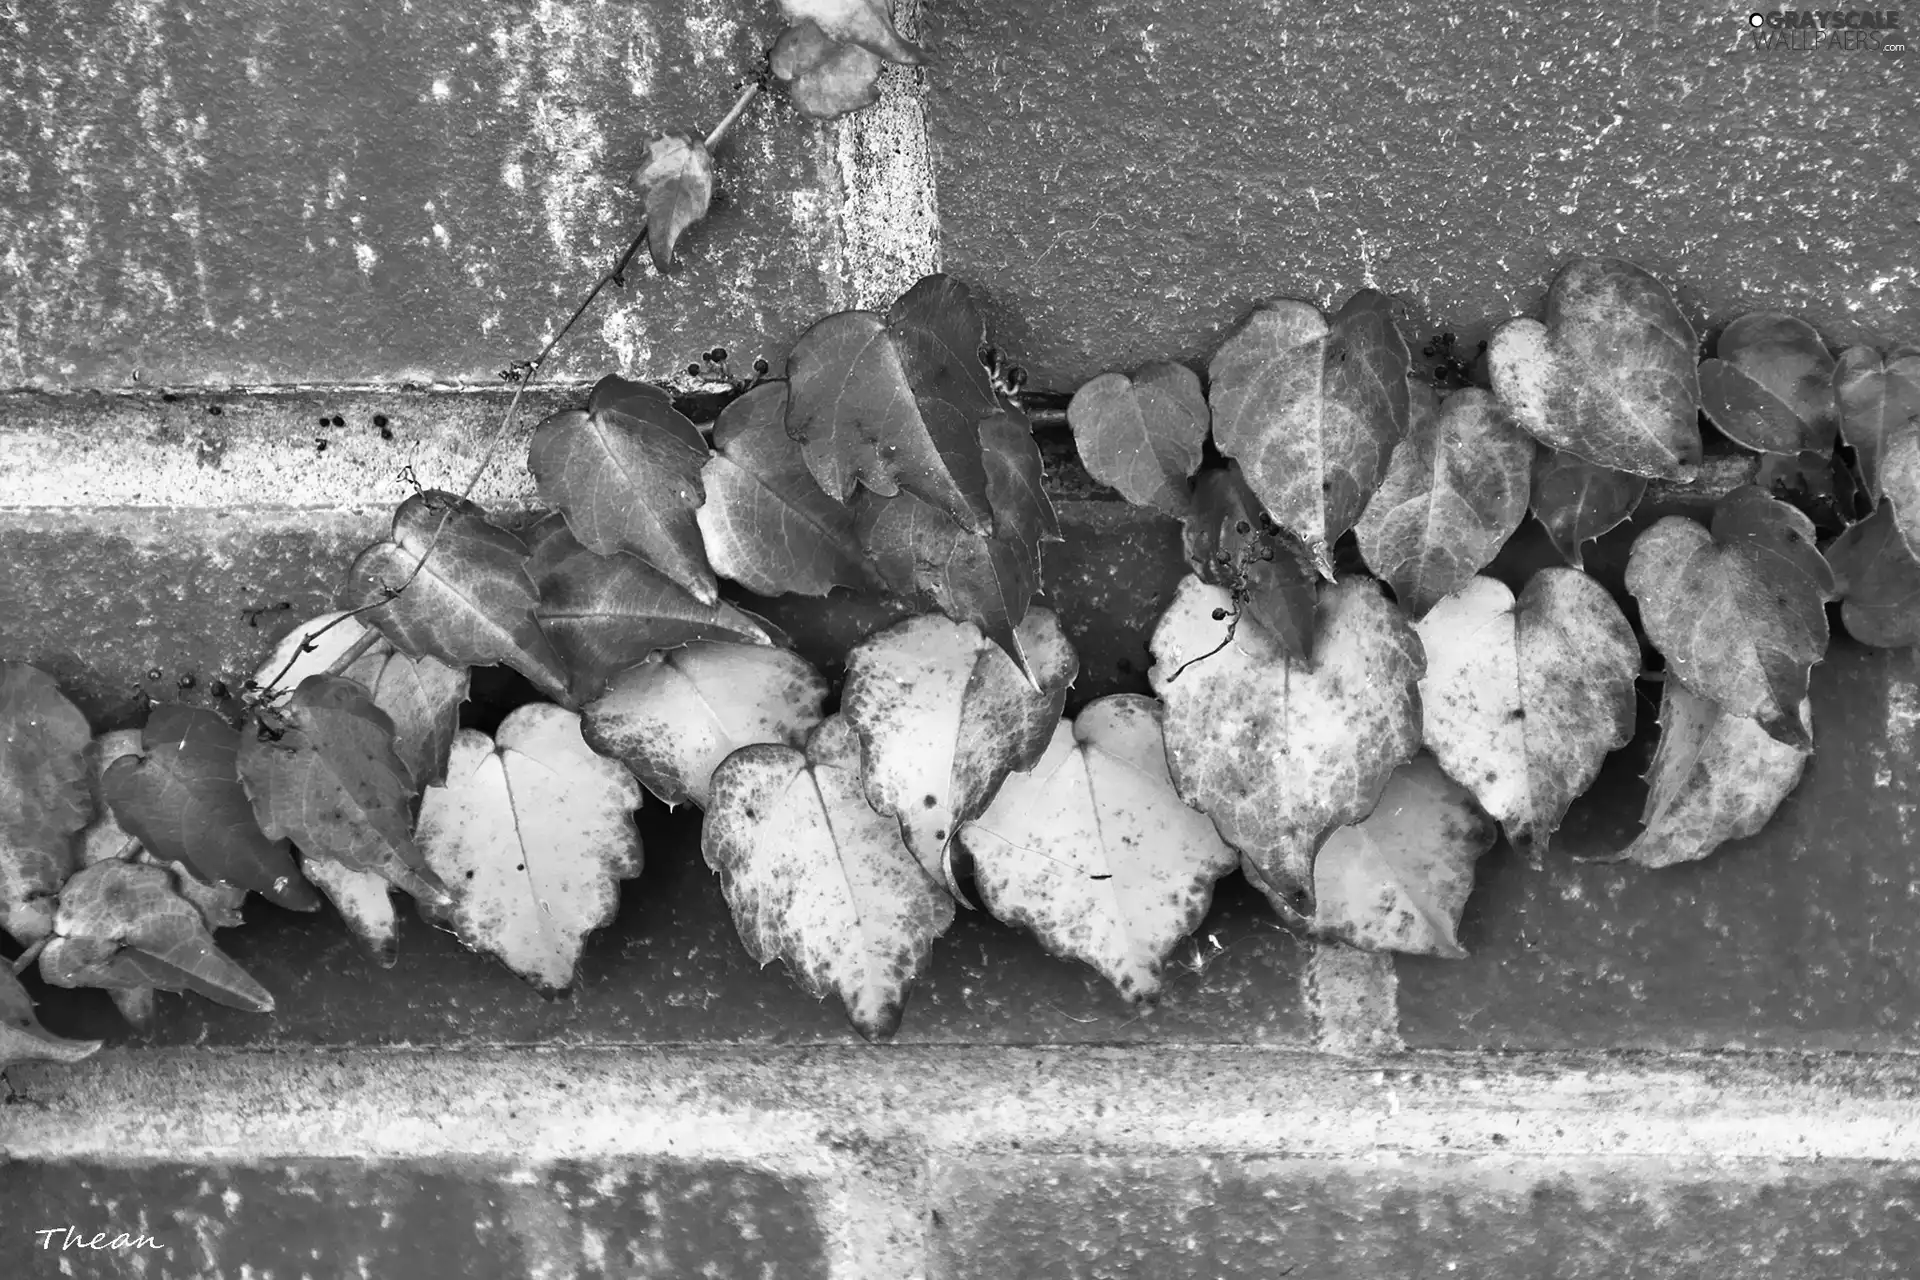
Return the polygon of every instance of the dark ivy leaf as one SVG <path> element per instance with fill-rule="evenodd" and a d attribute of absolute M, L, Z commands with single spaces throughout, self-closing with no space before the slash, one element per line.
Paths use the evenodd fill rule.
<path fill-rule="evenodd" d="M 1275 525 L 1261 508 L 1235 462 L 1203 470 L 1195 480 L 1191 508 L 1182 524 L 1185 555 L 1194 572 L 1208 583 L 1235 591 L 1248 615 L 1273 637 L 1288 658 L 1305 659 L 1311 653 L 1318 577 L 1310 555 L 1299 538 Z"/>
<path fill-rule="evenodd" d="M 85 753 L 92 736 L 85 718 L 61 692 L 52 677 L 24 663 L 0 660 L 0 927 L 24 946 L 47 936 L 53 925 L 56 892 L 78 865 L 75 837 L 94 815 Z"/>
<path fill-rule="evenodd" d="M 811 21 L 827 35 L 839 41 L 858 45 L 887 60 L 901 65 L 921 65 L 926 59 L 921 50 L 900 36 L 891 19 L 889 0 L 781 0 L 781 8 L 791 23 Z"/>
<path fill-rule="evenodd" d="M 655 268 L 664 274 L 670 267 L 678 240 L 687 229 L 707 215 L 713 191 L 713 161 L 703 141 L 683 135 L 665 135 L 650 141 L 647 161 L 636 171 L 634 181 L 644 194 L 647 220 L 647 236 Z"/>
<path fill-rule="evenodd" d="M 54 1061 L 70 1063 L 82 1060 L 100 1048 L 102 1041 L 68 1040 L 46 1031 L 38 1022 L 30 996 L 14 974 L 10 964 L 0 961 L 0 1073 L 14 1063 L 26 1061 Z"/>
<path fill-rule="evenodd" d="M 787 27 L 776 43 L 768 61 L 771 73 L 803 115 L 818 122 L 832 120 L 874 104 L 879 98 L 878 83 L 883 61 L 878 54 L 862 46 L 833 39 L 810 19 Z"/>
<path fill-rule="evenodd" d="M 1630 518 L 1645 492 L 1648 482 L 1642 477 L 1602 466 L 1539 443 L 1532 466 L 1530 502 L 1532 512 L 1544 527 L 1554 546 L 1573 568 L 1583 567 L 1583 543 L 1596 538 Z"/>
<path fill-rule="evenodd" d="M 1093 478 L 1116 489 L 1133 505 L 1153 507 L 1178 519 L 1188 511 L 1190 477 L 1198 469 L 1211 415 L 1198 377 L 1184 365 L 1160 360 L 1145 365 L 1131 377 L 1115 372 L 1101 374 L 1077 389 L 1066 412 L 1080 458 Z"/>
<path fill-rule="evenodd" d="M 1833 384 L 1834 361 L 1816 330 L 1804 321 L 1778 313 L 1762 312 L 1741 316 L 1727 325 L 1718 339 L 1715 358 L 1700 363 L 1698 373 L 1702 412 L 1725 436 L 1748 448 L 1772 454 L 1831 453 L 1838 423 Z"/>
<path fill-rule="evenodd" d="M 1842 600 L 1841 617 L 1849 636 L 1873 647 L 1894 648 L 1920 643 L 1920 561 L 1901 527 L 1893 500 L 1883 500 L 1870 517 L 1851 526 L 1827 548 L 1825 555 L 1834 575 L 1836 592 Z"/>
<path fill-rule="evenodd" d="M 1920 448 L 1920 348 L 1899 345 L 1882 353 L 1863 345 L 1843 351 L 1834 370 L 1834 390 L 1839 406 L 1843 439 L 1855 451 L 1868 497 L 1876 503 L 1885 493 L 1884 462 L 1890 451 L 1910 451 Z M 1903 513 L 1910 505 L 1903 499 Z"/>

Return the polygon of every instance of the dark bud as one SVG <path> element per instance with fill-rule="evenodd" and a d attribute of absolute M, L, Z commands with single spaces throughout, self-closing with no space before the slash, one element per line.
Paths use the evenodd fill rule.
<path fill-rule="evenodd" d="M 770 370 L 770 365 L 768 361 L 763 358 L 756 358 L 753 363 L 752 368 L 755 375 L 761 377 L 766 376 Z"/>
<path fill-rule="evenodd" d="M 703 366 L 698 363 L 693 363 L 688 366 L 688 375 L 697 377 L 701 375 Z"/>
<path fill-rule="evenodd" d="M 1226 610 L 1221 607 L 1215 607 L 1211 612 L 1212 619 L 1216 621 L 1224 620 L 1226 616 Z"/>
<path fill-rule="evenodd" d="M 224 699 L 230 697 L 230 692 L 224 680 L 214 679 L 209 686 L 209 693 L 216 698 Z"/>
<path fill-rule="evenodd" d="M 157 681 L 163 678 L 163 672 L 157 668 L 148 670 L 147 679 L 151 681 Z"/>
<path fill-rule="evenodd" d="M 189 690 L 195 687 L 196 681 L 195 677 L 189 673 L 184 673 L 178 677 L 176 684 L 180 690 Z"/>
<path fill-rule="evenodd" d="M 1252 527 L 1248 521 L 1244 520 L 1240 520 L 1236 524 L 1235 528 L 1237 533 L 1244 536 L 1251 533 Z"/>

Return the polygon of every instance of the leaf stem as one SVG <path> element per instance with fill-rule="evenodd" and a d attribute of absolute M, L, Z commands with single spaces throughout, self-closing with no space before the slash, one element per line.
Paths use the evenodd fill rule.
<path fill-rule="evenodd" d="M 704 147 L 710 152 L 717 148 L 731 129 L 762 89 L 763 83 L 760 78 L 751 81 L 731 108 L 704 140 Z"/>
<path fill-rule="evenodd" d="M 12 972 L 16 977 L 24 973 L 38 957 L 47 943 L 47 939 L 41 938 L 28 945 L 21 955 L 12 962 Z"/>

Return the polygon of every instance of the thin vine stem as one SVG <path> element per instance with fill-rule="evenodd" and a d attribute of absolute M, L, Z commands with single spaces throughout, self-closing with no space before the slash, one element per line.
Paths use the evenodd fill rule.
<path fill-rule="evenodd" d="M 47 939 L 41 938 L 28 945 L 21 955 L 12 962 L 12 972 L 16 977 L 24 973 L 38 957 L 47 943 Z"/>

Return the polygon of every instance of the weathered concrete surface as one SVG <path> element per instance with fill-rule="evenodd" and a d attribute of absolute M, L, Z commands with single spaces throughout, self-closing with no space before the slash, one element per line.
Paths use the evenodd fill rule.
<path fill-rule="evenodd" d="M 1150 0 L 982 0 L 930 10 L 931 124 L 947 269 L 979 287 L 1002 343 L 1042 383 L 1069 388 L 1100 370 L 1207 353 L 1254 300 L 1279 292 L 1325 300 L 1369 284 L 1406 295 L 1433 326 L 1467 334 L 1536 304 L 1559 261 L 1576 253 L 1631 257 L 1675 285 L 1683 309 L 1702 327 L 1766 306 L 1802 313 L 1835 343 L 1920 335 L 1920 198 L 1911 139 L 1920 135 L 1920 56 L 1857 51 L 1753 52 L 1747 5 L 1478 3 L 1444 9 L 1405 3 L 1354 10 L 1203 0 L 1171 10 Z M 1909 43 L 1920 19 L 1902 14 Z"/>
<path fill-rule="evenodd" d="M 1920 1268 L 1920 1166 L 1702 1167 L 1581 1161 L 1409 1161 L 1387 1157 L 1361 1162 L 1212 1159 L 1123 1159 L 1070 1156 L 944 1164 L 936 1168 L 933 1280 L 997 1280 L 1018 1275 L 1083 1280 L 1146 1276 L 1169 1280 L 1299 1276 L 1322 1280 L 1426 1280 L 1455 1275 L 1482 1280 L 1594 1280 L 1686 1276 L 1693 1280 L 1801 1280 L 1808 1276 L 1907 1278 Z"/>

